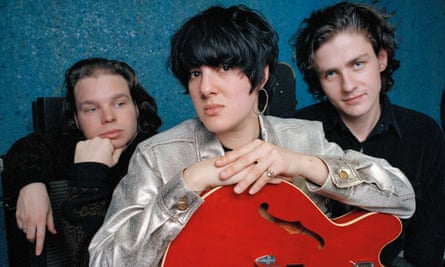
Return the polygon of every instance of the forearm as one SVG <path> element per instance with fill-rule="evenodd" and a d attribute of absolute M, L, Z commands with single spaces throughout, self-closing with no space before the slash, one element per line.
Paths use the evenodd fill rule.
<path fill-rule="evenodd" d="M 2 177 L 4 185 L 4 191 L 5 197 L 9 199 L 9 204 L 11 207 L 15 207 L 18 195 L 22 188 L 30 184 L 38 182 L 40 183 L 44 183 L 50 168 L 51 153 L 44 137 L 38 134 L 31 134 L 20 139 L 12 145 L 4 159 L 4 170 L 2 173 Z"/>
<path fill-rule="evenodd" d="M 324 161 L 317 157 L 308 155 L 299 155 L 299 166 L 302 166 L 300 172 L 299 170 L 300 175 L 310 182 L 320 186 L 325 183 L 328 177 L 329 171 Z"/>
<path fill-rule="evenodd" d="M 161 180 L 151 176 L 148 184 L 144 174 L 139 177 L 131 176 L 125 177 L 116 189 L 104 223 L 91 242 L 89 250 L 91 255 L 90 260 L 91 266 L 104 266 L 108 264 L 114 266 L 130 266 L 134 265 L 155 266 L 159 263 L 168 245 L 176 236 L 202 202 L 199 196 L 187 189 L 180 178 L 175 178 L 166 184 L 162 184 Z M 177 205 L 182 202 L 185 206 Z"/>
<path fill-rule="evenodd" d="M 69 182 L 70 186 L 80 188 L 107 188 L 110 181 L 109 174 L 110 176 L 110 168 L 104 164 L 93 162 L 86 162 L 73 164 L 72 165 L 69 172 Z"/>
<path fill-rule="evenodd" d="M 343 157 L 320 157 L 325 163 L 329 170 L 329 174 L 324 184 L 320 186 L 312 183 L 308 183 L 309 190 L 326 196 L 347 204 L 368 210 L 389 213 L 393 214 L 402 218 L 407 218 L 411 217 L 415 209 L 415 201 L 413 188 L 408 180 L 400 170 L 392 167 L 384 160 L 369 157 L 354 151 L 348 151 Z"/>

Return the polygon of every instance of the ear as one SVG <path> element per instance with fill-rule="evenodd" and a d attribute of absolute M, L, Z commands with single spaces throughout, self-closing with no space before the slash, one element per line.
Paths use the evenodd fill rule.
<path fill-rule="evenodd" d="M 266 65 L 264 69 L 264 78 L 261 84 L 261 87 L 259 88 L 264 88 L 264 87 L 266 84 L 269 78 L 269 65 Z"/>
<path fill-rule="evenodd" d="M 73 115 L 75 123 L 77 128 L 80 129 L 79 123 L 78 120 L 77 115 L 75 112 L 74 115 Z"/>
<path fill-rule="evenodd" d="M 386 50 L 385 49 L 381 49 L 378 54 L 379 67 L 380 71 L 381 72 L 382 72 L 386 69 L 388 62 L 388 54 Z"/>

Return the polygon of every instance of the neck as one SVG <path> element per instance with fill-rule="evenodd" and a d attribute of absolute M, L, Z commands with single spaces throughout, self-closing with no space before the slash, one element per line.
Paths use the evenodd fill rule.
<path fill-rule="evenodd" d="M 376 107 L 369 112 L 361 116 L 356 117 L 352 116 L 348 116 L 344 114 L 340 114 L 340 117 L 351 132 L 357 139 L 358 141 L 363 142 L 369 135 L 376 125 L 380 117 L 381 113 L 381 109 L 380 105 L 376 105 Z"/>
<path fill-rule="evenodd" d="M 245 122 L 245 123 L 237 127 L 237 129 L 233 129 L 226 132 L 217 134 L 218 139 L 225 148 L 232 150 L 248 144 L 258 137 L 260 133 L 259 126 L 259 120 L 256 115 L 255 118 Z"/>

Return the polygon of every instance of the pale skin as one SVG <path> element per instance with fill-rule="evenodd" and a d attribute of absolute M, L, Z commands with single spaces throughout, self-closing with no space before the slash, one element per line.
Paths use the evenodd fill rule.
<path fill-rule="evenodd" d="M 128 85 L 120 75 L 107 74 L 99 71 L 95 75 L 79 80 L 75 86 L 74 91 L 77 114 L 75 116 L 75 121 L 78 127 L 83 133 L 86 139 L 77 143 L 74 158 L 74 163 L 87 162 L 95 162 L 104 164 L 110 168 L 117 163 L 122 152 L 135 137 L 137 133 L 137 125 L 138 109 L 131 97 Z M 35 254 L 40 255 L 43 250 L 46 228 L 53 234 L 57 233 L 54 225 L 53 214 L 46 188 L 43 183 L 32 183 L 22 188 L 18 194 L 16 217 L 18 228 L 24 231 L 28 240 L 36 244 Z"/>
<path fill-rule="evenodd" d="M 191 77 L 188 86 L 191 98 L 198 116 L 208 130 L 216 134 L 217 138 L 224 146 L 233 150 L 218 158 L 209 159 L 192 164 L 183 173 L 183 178 L 187 186 L 194 191 L 201 191 L 217 186 L 235 184 L 234 191 L 239 194 L 247 190 L 249 194 L 255 194 L 267 183 L 279 183 L 283 180 L 289 180 L 297 176 L 302 176 L 313 183 L 320 185 L 326 181 L 328 174 L 328 170 L 326 166 L 318 157 L 290 151 L 261 140 L 257 138 L 259 134 L 259 125 L 258 116 L 255 112 L 255 108 L 258 104 L 258 91 L 266 82 L 268 78 L 268 66 L 264 70 L 264 82 L 250 94 L 251 85 L 249 79 L 239 68 L 225 65 L 214 67 L 204 65 L 190 71 Z M 266 176 L 268 169 L 273 171 L 273 177 Z"/>
<path fill-rule="evenodd" d="M 388 58 L 386 50 L 382 50 L 376 55 L 369 40 L 365 35 L 361 33 L 344 31 L 339 33 L 323 44 L 320 47 L 315 53 L 314 60 L 315 64 L 323 90 L 329 100 L 335 107 L 338 111 L 343 121 L 359 141 L 364 141 L 375 126 L 381 114 L 380 102 L 381 82 L 381 72 L 386 70 Z"/>

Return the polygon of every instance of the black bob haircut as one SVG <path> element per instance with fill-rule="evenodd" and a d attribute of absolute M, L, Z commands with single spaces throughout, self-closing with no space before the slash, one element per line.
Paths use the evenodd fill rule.
<path fill-rule="evenodd" d="M 180 29 L 171 37 L 171 51 L 169 59 L 169 66 L 175 76 L 186 89 L 185 93 L 188 93 L 188 85 L 191 69 L 205 65 L 217 67 L 225 64 L 237 67 L 249 78 L 252 87 L 250 93 L 264 80 L 264 68 L 269 65 L 269 79 L 265 87 L 269 94 L 273 78 L 278 59 L 278 36 L 263 16 L 259 13 L 242 5 L 225 8 L 217 6 L 211 7 L 186 21 Z"/>

